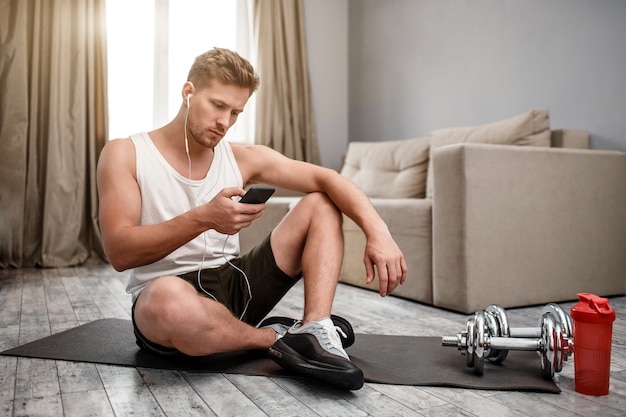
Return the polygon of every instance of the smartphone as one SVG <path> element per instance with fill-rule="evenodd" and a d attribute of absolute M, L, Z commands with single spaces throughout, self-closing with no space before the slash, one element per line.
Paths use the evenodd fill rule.
<path fill-rule="evenodd" d="M 275 191 L 275 189 L 271 187 L 251 187 L 241 199 L 239 203 L 256 204 L 265 203 Z"/>

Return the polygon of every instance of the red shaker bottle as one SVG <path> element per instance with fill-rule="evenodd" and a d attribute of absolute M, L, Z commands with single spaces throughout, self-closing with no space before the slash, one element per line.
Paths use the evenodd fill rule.
<path fill-rule="evenodd" d="M 609 382 L 612 334 L 612 324 L 615 319 L 615 312 L 610 306 L 607 299 L 593 294 L 579 293 L 579 303 L 571 307 L 571 316 L 573 320 L 575 383 L 575 390 L 579 393 L 598 396 L 609 394 Z"/>

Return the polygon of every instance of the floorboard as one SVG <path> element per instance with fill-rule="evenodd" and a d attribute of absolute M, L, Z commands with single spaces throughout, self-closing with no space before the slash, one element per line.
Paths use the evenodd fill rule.
<path fill-rule="evenodd" d="M 626 297 L 612 297 L 610 302 L 617 316 L 614 326 L 610 394 L 602 397 L 585 396 L 574 391 L 574 361 L 566 362 L 563 370 L 555 379 L 562 391 L 559 395 L 522 392 L 485 391 L 449 388 L 401 386 L 366 383 L 360 391 L 342 392 L 314 381 L 297 378 L 277 378 L 224 374 L 206 374 L 0 356 L 0 416 L 179 416 L 485 416 L 537 416 L 541 415 L 626 416 Z M 4 350 L 102 318 L 130 319 L 131 300 L 125 289 L 128 273 L 116 273 L 109 265 L 92 265 L 73 268 L 47 269 L 0 270 L 0 350 Z M 381 298 L 374 292 L 340 284 L 333 311 L 350 320 L 356 332 L 401 335 L 439 336 L 457 332 L 463 328 L 466 316 L 394 297 Z M 303 285 L 297 284 L 270 314 L 296 317 L 302 314 Z M 517 326 L 535 326 L 541 306 L 508 310 L 511 324 Z M 569 310 L 572 302 L 560 304 Z"/>

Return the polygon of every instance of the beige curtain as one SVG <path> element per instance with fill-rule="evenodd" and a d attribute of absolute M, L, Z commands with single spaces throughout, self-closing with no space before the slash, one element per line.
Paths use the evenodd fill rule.
<path fill-rule="evenodd" d="M 256 47 L 257 59 L 256 65 L 262 82 L 256 100 L 255 142 L 266 145 L 292 158 L 318 164 L 320 163 L 319 151 L 316 136 L 309 81 L 306 44 L 303 16 L 302 0 L 253 0 L 254 43 Z"/>
<path fill-rule="evenodd" d="M 97 158 L 107 136 L 105 0 L 0 0 L 0 267 L 42 266 L 49 267 L 74 265 L 86 261 L 91 255 L 103 253 L 97 220 L 97 199 L 95 177 Z"/>

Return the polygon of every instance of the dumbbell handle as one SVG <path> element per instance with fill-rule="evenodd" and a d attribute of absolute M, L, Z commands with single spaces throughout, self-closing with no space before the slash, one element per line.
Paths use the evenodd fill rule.
<path fill-rule="evenodd" d="M 543 350 L 541 338 L 530 339 L 532 338 L 501 337 L 487 337 L 486 339 L 485 348 L 496 349 L 502 349 L 522 351 L 539 351 Z"/>
<path fill-rule="evenodd" d="M 541 337 L 542 333 L 541 327 L 527 327 L 515 328 L 511 327 L 509 330 L 509 337 L 514 338 L 537 338 Z"/>
<path fill-rule="evenodd" d="M 485 336 L 484 348 L 489 349 L 503 349 L 510 350 L 533 351 L 541 351 L 542 347 L 542 342 L 540 338 L 529 338 L 505 337 Z M 458 335 L 446 335 L 442 336 L 442 346 L 455 347 L 466 351 L 469 346 L 462 344 L 460 334 Z"/>

